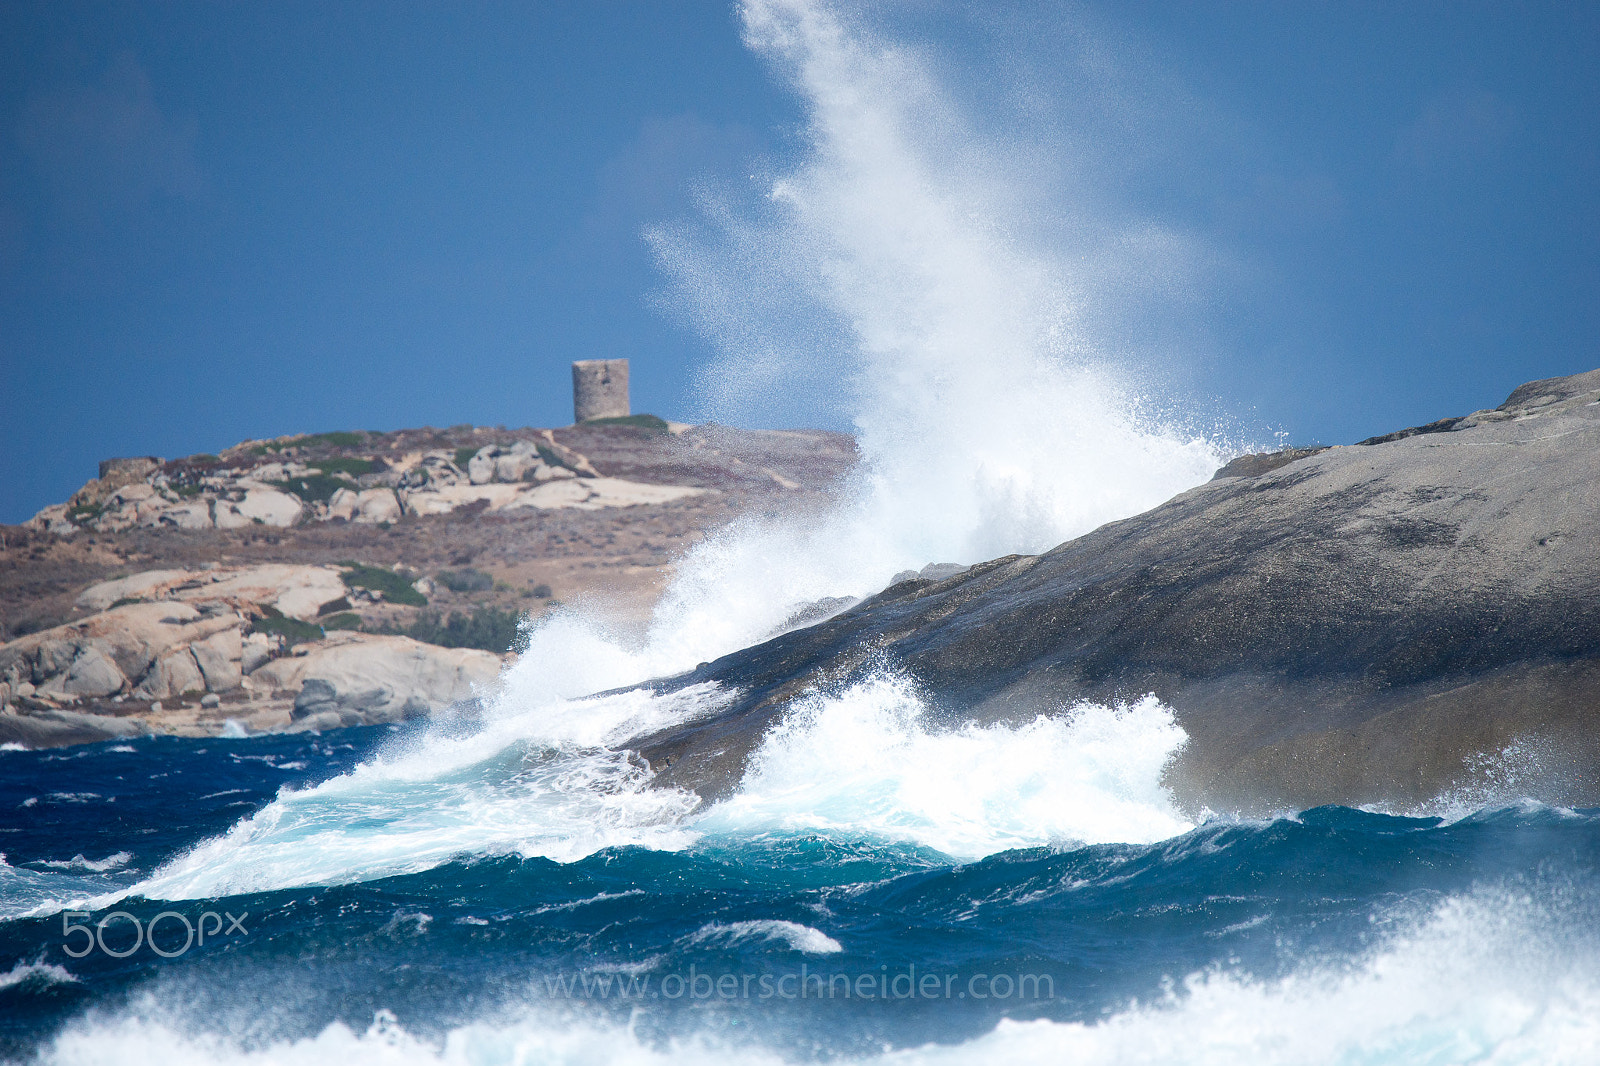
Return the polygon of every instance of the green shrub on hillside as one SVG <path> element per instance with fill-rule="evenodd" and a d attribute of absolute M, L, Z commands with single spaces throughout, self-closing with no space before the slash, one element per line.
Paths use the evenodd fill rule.
<path fill-rule="evenodd" d="M 293 446 L 302 447 L 328 446 L 333 447 L 355 447 L 361 445 L 364 441 L 364 435 L 358 432 L 338 431 L 329 432 L 309 435 L 298 438 L 290 442 Z"/>
<path fill-rule="evenodd" d="M 555 451 L 544 444 L 536 444 L 537 453 L 545 464 L 553 468 L 564 468 L 568 465 Z"/>
<path fill-rule="evenodd" d="M 283 442 L 276 442 L 255 446 L 250 449 L 253 454 L 263 456 L 270 452 L 279 452 L 290 447 L 304 448 L 325 447 L 355 447 L 364 443 L 365 435 L 358 432 L 334 431 L 323 433 L 299 436 Z"/>
<path fill-rule="evenodd" d="M 431 613 L 425 614 L 410 626 L 399 629 L 385 629 L 386 633 L 396 633 L 427 643 L 445 647 L 474 648 L 502 654 L 518 645 L 520 635 L 517 612 L 485 607 L 469 614 L 451 612 L 447 618 Z"/>
<path fill-rule="evenodd" d="M 670 430 L 668 423 L 659 417 L 651 414 L 633 414 L 635 415 L 605 417 L 586 420 L 582 425 L 589 426 L 611 425 L 628 426 L 650 430 L 656 433 L 666 433 Z"/>
<path fill-rule="evenodd" d="M 320 606 L 317 613 L 319 620 L 325 616 L 350 611 L 352 606 L 347 597 L 341 596 Z"/>
<path fill-rule="evenodd" d="M 335 458 L 317 460 L 310 464 L 326 475 L 342 473 L 357 477 L 372 472 L 374 465 L 371 460 L 351 457 L 339 457 Z"/>
<path fill-rule="evenodd" d="M 273 486 L 297 496 L 308 503 L 328 503 L 339 489 L 352 487 L 351 482 L 345 479 L 324 473 L 320 473 L 298 478 L 269 482 Z"/>
<path fill-rule="evenodd" d="M 414 588 L 408 578 L 396 572 L 379 567 L 348 562 L 341 564 L 352 568 L 341 577 L 348 588 L 364 588 L 381 593 L 387 602 L 411 606 L 426 606 L 428 602 L 425 596 Z"/>
<path fill-rule="evenodd" d="M 486 591 L 494 587 L 495 583 L 491 575 L 472 568 L 463 568 L 456 570 L 440 570 L 436 576 L 439 582 L 451 591 L 459 593 Z"/>
<path fill-rule="evenodd" d="M 291 647 L 299 643 L 319 640 L 326 636 L 322 626 L 297 620 L 283 615 L 277 609 L 263 604 L 263 617 L 256 619 L 251 626 L 251 632 L 270 634 L 279 634 L 284 638 L 286 646 Z"/>

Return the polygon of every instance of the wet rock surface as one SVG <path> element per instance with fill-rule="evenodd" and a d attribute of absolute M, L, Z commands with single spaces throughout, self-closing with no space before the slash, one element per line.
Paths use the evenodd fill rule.
<path fill-rule="evenodd" d="M 1171 706 L 1191 739 L 1168 778 L 1186 805 L 1264 812 L 1329 803 L 1418 803 L 1449 792 L 1511 787 L 1526 770 L 1526 792 L 1553 803 L 1600 805 L 1600 371 L 1524 385 L 1497 408 L 1364 442 L 1271 461 L 1229 464 L 1233 471 L 1134 518 L 1111 524 L 1041 555 L 994 560 L 953 575 L 909 578 L 836 616 L 653 685 L 662 690 L 714 679 L 740 694 L 718 717 L 635 740 L 663 783 L 718 797 L 737 785 L 746 757 L 794 697 L 815 687 L 827 691 L 886 667 L 914 677 L 946 724 L 1030 719 L 1087 700 L 1115 703 L 1153 693 Z"/>

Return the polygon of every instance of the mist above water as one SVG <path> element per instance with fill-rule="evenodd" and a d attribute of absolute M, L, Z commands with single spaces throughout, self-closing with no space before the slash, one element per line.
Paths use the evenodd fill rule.
<path fill-rule="evenodd" d="M 701 545 L 680 563 L 643 645 L 626 648 L 577 617 L 558 621 L 534 634 L 532 653 L 510 686 L 528 698 L 572 695 L 682 670 L 762 639 L 808 600 L 876 593 L 897 572 L 935 562 L 972 563 L 1010 553 L 1035 553 L 1163 501 L 1209 477 L 1224 457 L 1216 441 L 1155 420 L 1080 324 L 1085 292 L 1104 291 L 1102 261 L 1085 249 L 1035 246 L 1003 176 L 1014 167 L 983 144 L 917 53 L 879 41 L 830 5 L 807 0 L 750 0 L 739 9 L 745 40 L 802 97 L 807 117 L 804 148 L 789 166 L 766 180 L 758 203 L 709 202 L 700 222 L 665 226 L 650 234 L 680 308 L 721 353 L 703 380 L 708 392 L 751 396 L 809 386 L 827 391 L 850 411 L 862 460 L 829 512 L 819 515 L 745 521 Z M 559 660 L 562 679 L 545 673 Z"/>
<path fill-rule="evenodd" d="M 621 754 L 630 738 L 718 711 L 734 694 L 703 686 L 667 697 L 641 692 L 582 698 L 686 669 L 762 640 L 808 600 L 877 593 L 898 570 L 1040 550 L 1154 505 L 1208 477 L 1222 459 L 1216 443 L 1153 421 L 1075 325 L 1085 267 L 1071 268 L 1073 248 L 1041 253 L 1003 208 L 1013 201 L 992 177 L 1007 165 L 980 152 L 956 109 L 915 53 L 885 45 L 813 0 L 749 0 L 740 11 L 746 42 L 801 94 L 808 116 L 807 150 L 771 182 L 758 217 L 718 216 L 725 240 L 657 239 L 666 266 L 681 283 L 680 294 L 729 354 L 760 343 L 760 332 L 734 328 L 768 313 L 764 282 L 782 276 L 810 302 L 829 341 L 819 355 L 852 403 L 862 461 L 824 513 L 744 520 L 698 546 L 680 565 L 643 641 L 616 635 L 582 606 L 557 613 L 530 632 L 529 648 L 491 696 L 485 729 L 471 736 L 435 735 L 315 788 L 283 797 L 230 832 L 174 861 L 140 887 L 148 896 L 180 896 L 352 881 L 426 869 L 461 855 L 541 855 L 565 861 L 625 843 L 673 851 L 701 837 L 802 825 L 911 841 L 964 856 L 1066 840 L 1149 841 L 1184 831 L 1159 778 L 1184 736 L 1154 701 L 1121 711 L 1089 707 L 1023 726 L 935 735 L 920 719 L 917 699 L 891 678 L 814 700 L 761 750 L 737 802 L 707 813 L 693 796 L 650 788 L 649 773 Z M 739 291 L 694 280 L 732 277 L 755 261 L 747 307 L 727 303 Z M 960 796 L 939 791 L 960 769 L 986 768 Z M 859 751 L 895 751 L 894 766 L 859 765 Z M 364 812 L 361 833 L 345 828 L 353 810 Z"/>

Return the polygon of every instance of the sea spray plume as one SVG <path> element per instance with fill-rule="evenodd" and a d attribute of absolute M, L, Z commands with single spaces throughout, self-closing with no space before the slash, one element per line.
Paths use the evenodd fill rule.
<path fill-rule="evenodd" d="M 749 222 L 719 205 L 715 222 L 725 239 L 697 239 L 683 227 L 658 229 L 651 237 L 681 293 L 726 353 L 717 373 L 737 378 L 747 351 L 760 347 L 765 377 L 782 343 L 764 343 L 762 323 L 748 320 L 781 304 L 765 287 L 803 288 L 784 314 L 807 302 L 823 324 L 813 334 L 834 345 L 795 356 L 835 366 L 857 430 L 863 463 L 834 510 L 819 520 L 749 522 L 700 547 L 683 563 L 658 612 L 649 642 L 655 672 L 684 668 L 743 646 L 771 631 L 802 600 L 873 593 L 896 571 L 934 561 L 972 562 L 1012 552 L 1034 552 L 1150 506 L 1206 478 L 1220 461 L 1211 443 L 1149 424 L 1076 329 L 1074 272 L 1015 237 L 997 161 L 986 159 L 961 116 L 914 53 L 878 42 L 822 5 L 797 0 L 753 0 L 741 9 L 746 41 L 792 83 L 808 108 L 807 148 L 796 166 L 772 180 L 762 219 Z M 739 314 L 739 292 L 753 289 L 745 317 Z"/>
<path fill-rule="evenodd" d="M 804 288 L 840 345 L 827 355 L 847 370 L 863 461 L 834 507 L 822 516 L 745 522 L 711 539 L 683 560 L 643 642 L 608 633 L 594 615 L 570 609 L 529 631 L 528 646 L 493 697 L 483 732 L 465 738 L 439 734 L 333 782 L 278 800 L 234 831 L 168 865 L 141 890 L 152 896 L 357 880 L 425 869 L 459 855 L 520 854 L 572 859 L 602 847 L 631 844 L 673 849 L 692 839 L 696 797 L 647 788 L 648 774 L 619 754 L 631 736 L 703 713 L 726 693 L 685 699 L 623 694 L 581 701 L 576 698 L 679 672 L 762 639 L 803 600 L 875 593 L 901 568 L 1043 550 L 1098 525 L 1145 509 L 1209 476 L 1221 459 L 1211 444 L 1148 424 L 1075 331 L 1072 273 L 1010 233 L 1006 202 L 960 116 L 914 53 L 878 43 L 818 4 L 751 3 L 742 9 L 747 41 L 791 80 L 809 108 L 809 148 L 794 167 L 771 184 L 773 226 L 741 246 L 749 255 L 724 265 L 719 247 L 661 244 L 665 261 L 709 275 L 763 262 Z M 1154 783 L 1174 741 L 1150 710 L 1110 730 L 1109 756 L 1075 763 L 1091 802 L 1126 798 L 1127 828 L 1112 829 L 1063 815 L 1040 837 L 1004 825 L 942 826 L 936 813 L 905 814 L 892 804 L 880 812 L 886 821 L 922 820 L 927 837 L 968 852 L 1067 837 L 1148 839 L 1182 829 Z M 1017 740 L 1006 731 L 930 740 L 914 722 L 879 729 L 930 751 L 1002 751 Z M 1107 768 L 1148 767 L 1132 791 L 1094 784 Z M 1032 742 L 1075 740 L 1060 724 L 1039 726 Z M 360 835 L 343 830 L 354 811 L 364 820 Z"/>
<path fill-rule="evenodd" d="M 1107 842 L 1148 842 L 1169 838 L 1193 828 L 1178 812 L 1160 778 L 1187 738 L 1169 710 L 1152 697 L 1118 708 L 1086 703 L 1032 722 L 941 730 L 928 721 L 927 709 L 907 680 L 884 673 L 831 696 L 812 694 L 798 701 L 792 714 L 765 736 L 737 792 L 695 820 L 698 831 L 735 837 L 799 833 L 914 843 L 966 861 L 1013 848 Z"/>

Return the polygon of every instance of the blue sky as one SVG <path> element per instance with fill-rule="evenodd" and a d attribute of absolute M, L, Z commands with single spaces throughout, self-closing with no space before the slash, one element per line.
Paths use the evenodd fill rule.
<path fill-rule="evenodd" d="M 576 357 L 631 357 L 635 409 L 684 418 L 707 413 L 691 384 L 713 347 L 689 327 L 641 232 L 696 214 L 697 189 L 740 183 L 804 150 L 802 103 L 741 44 L 734 11 L 725 3 L 105 4 L 53 1 L 0 7 L 0 522 L 17 522 L 75 490 L 105 455 L 212 452 L 244 438 L 302 431 L 460 424 L 557 425 L 571 420 L 568 363 Z M 1298 441 L 1337 443 L 1495 404 L 1520 381 L 1600 367 L 1600 6 L 1584 4 L 1122 3 L 885 4 L 871 10 L 875 32 L 919 50 L 975 127 L 1041 155 L 1070 159 L 1078 186 L 1187 240 L 1200 267 L 1183 300 L 1123 325 L 1180 412 Z M 746 424 L 840 423 L 837 411 L 793 405 L 737 412 Z"/>

